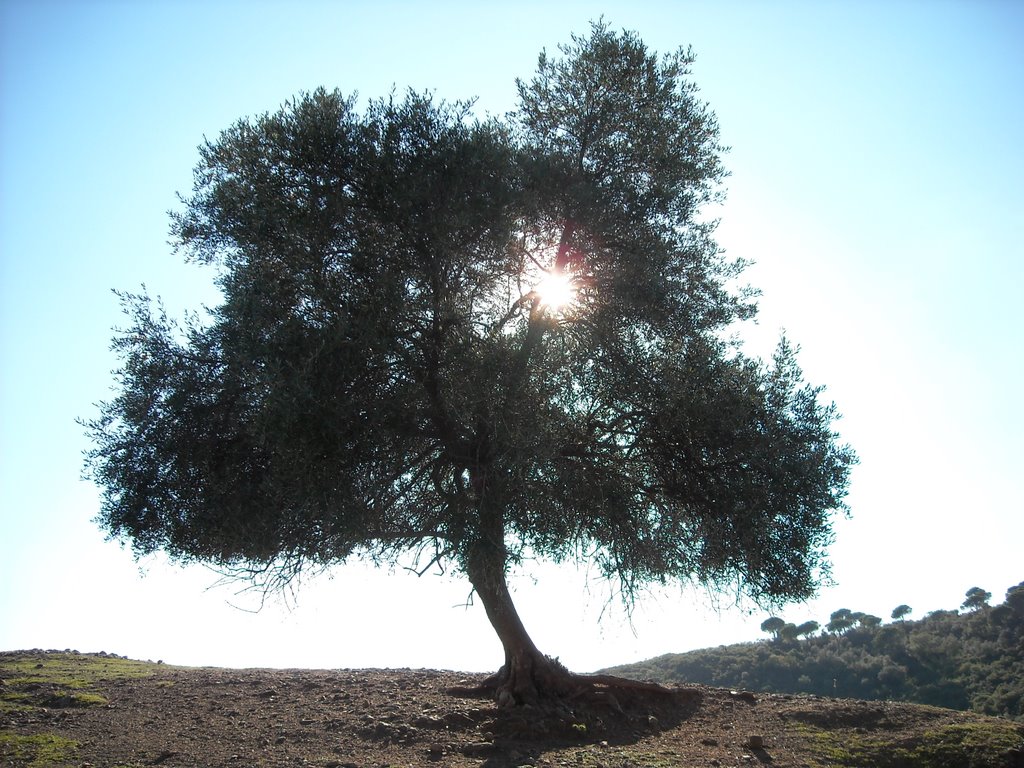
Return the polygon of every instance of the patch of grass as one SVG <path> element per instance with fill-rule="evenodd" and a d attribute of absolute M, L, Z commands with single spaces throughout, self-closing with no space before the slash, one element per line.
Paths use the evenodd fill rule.
<path fill-rule="evenodd" d="M 0 714 L 18 712 L 23 712 L 31 710 L 33 707 L 29 704 L 19 702 L 16 698 L 12 696 L 9 698 L 5 696 L 0 696 Z"/>
<path fill-rule="evenodd" d="M 0 711 L 24 711 L 34 707 L 57 708 L 103 706 L 109 703 L 106 697 L 92 690 L 93 686 L 103 682 L 144 677 L 154 674 L 158 668 L 156 664 L 121 659 L 115 656 L 66 653 L 23 652 L 0 654 Z"/>
<path fill-rule="evenodd" d="M 915 765 L 920 765 L 924 768 L 960 768 L 965 765 L 974 768 L 1000 768 L 1011 764 L 1010 750 L 1024 747 L 1024 727 L 1008 722 L 991 720 L 986 721 L 952 725 L 926 732 L 921 743 L 910 752 Z"/>
<path fill-rule="evenodd" d="M 820 752 L 822 766 L 845 766 L 851 768 L 1011 768 L 1017 764 L 1012 750 L 1024 747 L 1024 727 L 1007 721 L 989 721 L 947 725 L 926 732 L 917 740 L 896 743 L 877 736 L 844 731 L 830 731 L 807 725 L 800 726 L 798 730 L 814 742 Z"/>
<path fill-rule="evenodd" d="M 72 759 L 79 746 L 79 742 L 52 734 L 47 733 L 24 735 L 3 731 L 0 734 L 0 753 L 3 757 L 23 761 L 31 768 L 59 765 Z"/>
<path fill-rule="evenodd" d="M 0 679 L 0 713 L 20 711 L 24 711 L 31 708 L 26 702 L 29 697 L 27 693 L 19 690 L 15 690 L 8 682 Z"/>
<path fill-rule="evenodd" d="M 76 708 L 98 706 L 104 706 L 109 703 L 106 697 L 97 693 L 65 688 L 57 685 L 34 683 L 17 683 L 5 687 L 3 693 L 0 693 L 0 711 L 26 711 L 35 707 L 56 708 Z"/>
<path fill-rule="evenodd" d="M 47 683 L 69 688 L 86 688 L 98 682 L 145 677 L 153 674 L 160 668 L 156 664 L 123 659 L 113 656 L 67 653 L 34 653 L 0 654 L 0 675 L 9 681 Z"/>
<path fill-rule="evenodd" d="M 891 744 L 869 741 L 856 734 L 827 731 L 811 726 L 801 726 L 799 730 L 814 743 L 821 758 L 820 766 L 849 766 L 853 768 L 887 768 L 901 764 L 893 761 L 894 753 L 898 748 Z"/>
<path fill-rule="evenodd" d="M 109 703 L 106 697 L 99 694 L 77 691 L 70 691 L 57 687 L 50 692 L 35 698 L 41 705 L 50 708 L 58 708 L 104 706 Z"/>

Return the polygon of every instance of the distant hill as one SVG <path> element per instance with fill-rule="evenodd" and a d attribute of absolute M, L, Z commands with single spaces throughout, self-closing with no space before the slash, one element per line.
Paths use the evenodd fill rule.
<path fill-rule="evenodd" d="M 961 610 L 937 610 L 918 620 L 896 619 L 886 625 L 877 617 L 840 608 L 820 632 L 817 621 L 795 626 L 773 617 L 761 625 L 772 639 L 677 654 L 669 654 L 638 663 L 611 668 L 604 671 L 627 677 L 670 683 L 698 683 L 763 692 L 802 693 L 872 700 L 907 701 L 1024 720 L 1024 582 L 1008 589 L 1004 603 L 989 606 L 990 594 L 976 587 L 968 591 Z M 910 614 L 909 606 L 899 606 L 893 613 L 894 618 Z"/>

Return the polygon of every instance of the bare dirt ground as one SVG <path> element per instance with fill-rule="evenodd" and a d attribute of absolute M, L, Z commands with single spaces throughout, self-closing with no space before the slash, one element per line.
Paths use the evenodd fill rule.
<path fill-rule="evenodd" d="M 98 768 L 121 766 L 316 766 L 320 768 L 386 768 L 433 766 L 643 768 L 675 766 L 946 766 L 1017 768 L 1024 766 L 1024 725 L 995 718 L 906 704 L 758 694 L 701 687 L 680 689 L 671 695 L 638 694 L 599 704 L 501 710 L 490 700 L 455 691 L 479 684 L 481 676 L 430 670 L 291 670 L 188 668 L 129 661 L 114 656 L 30 651 L 0 653 L 0 764 L 15 766 L 63 765 Z"/>

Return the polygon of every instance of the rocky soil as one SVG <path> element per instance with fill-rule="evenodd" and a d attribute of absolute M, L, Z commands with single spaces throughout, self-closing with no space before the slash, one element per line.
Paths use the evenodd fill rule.
<path fill-rule="evenodd" d="M 433 766 L 643 768 L 675 766 L 964 766 L 1002 768 L 1024 768 L 1024 725 L 994 718 L 908 704 L 772 695 L 699 687 L 679 689 L 670 695 L 620 694 L 595 702 L 569 702 L 553 707 L 498 709 L 492 701 L 466 693 L 482 678 L 446 670 L 291 670 L 190 668 L 135 662 L 106 655 L 30 651 L 0 653 L 0 765 L 58 765 L 112 768 L 116 766 L 316 766 L 320 768 L 369 768 Z"/>

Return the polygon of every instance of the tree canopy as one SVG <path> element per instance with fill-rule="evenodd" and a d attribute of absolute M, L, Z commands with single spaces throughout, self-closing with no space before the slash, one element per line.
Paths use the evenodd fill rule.
<path fill-rule="evenodd" d="M 193 188 L 171 220 L 176 252 L 213 267 L 223 301 L 178 323 L 145 295 L 122 294 L 130 322 L 113 343 L 122 360 L 114 396 L 87 425 L 93 441 L 86 470 L 104 491 L 99 525 L 141 554 L 161 550 L 180 560 L 209 562 L 273 583 L 287 582 L 305 567 L 327 567 L 356 554 L 391 563 L 408 553 L 461 570 L 469 578 L 505 648 L 504 689 L 518 702 L 551 685 L 537 669 L 550 669 L 517 619 L 505 575 L 524 556 L 591 559 L 630 601 L 645 584 L 691 579 L 770 603 L 810 597 L 825 570 L 833 514 L 842 511 L 854 454 L 834 433 L 835 407 L 801 377 L 794 346 L 784 339 L 769 363 L 747 356 L 730 334 L 732 324 L 755 316 L 754 292 L 737 284 L 744 262 L 723 255 L 701 210 L 721 194 L 722 167 L 717 122 L 690 79 L 691 52 L 656 56 L 634 35 L 597 24 L 552 56 L 542 53 L 533 79 L 518 82 L 519 109 L 503 119 L 473 117 L 470 103 L 445 103 L 418 93 L 367 102 L 323 89 L 299 95 L 272 114 L 241 120 L 201 148 Z M 540 288 L 547 278 L 563 283 L 559 302 Z"/>
<path fill-rule="evenodd" d="M 965 594 L 965 599 L 960 607 L 969 610 L 975 610 L 987 606 L 989 600 L 993 597 L 991 593 L 978 587 L 971 587 Z"/>
<path fill-rule="evenodd" d="M 910 614 L 913 610 L 910 605 L 901 604 L 893 609 L 891 616 L 892 620 L 901 620 Z"/>

